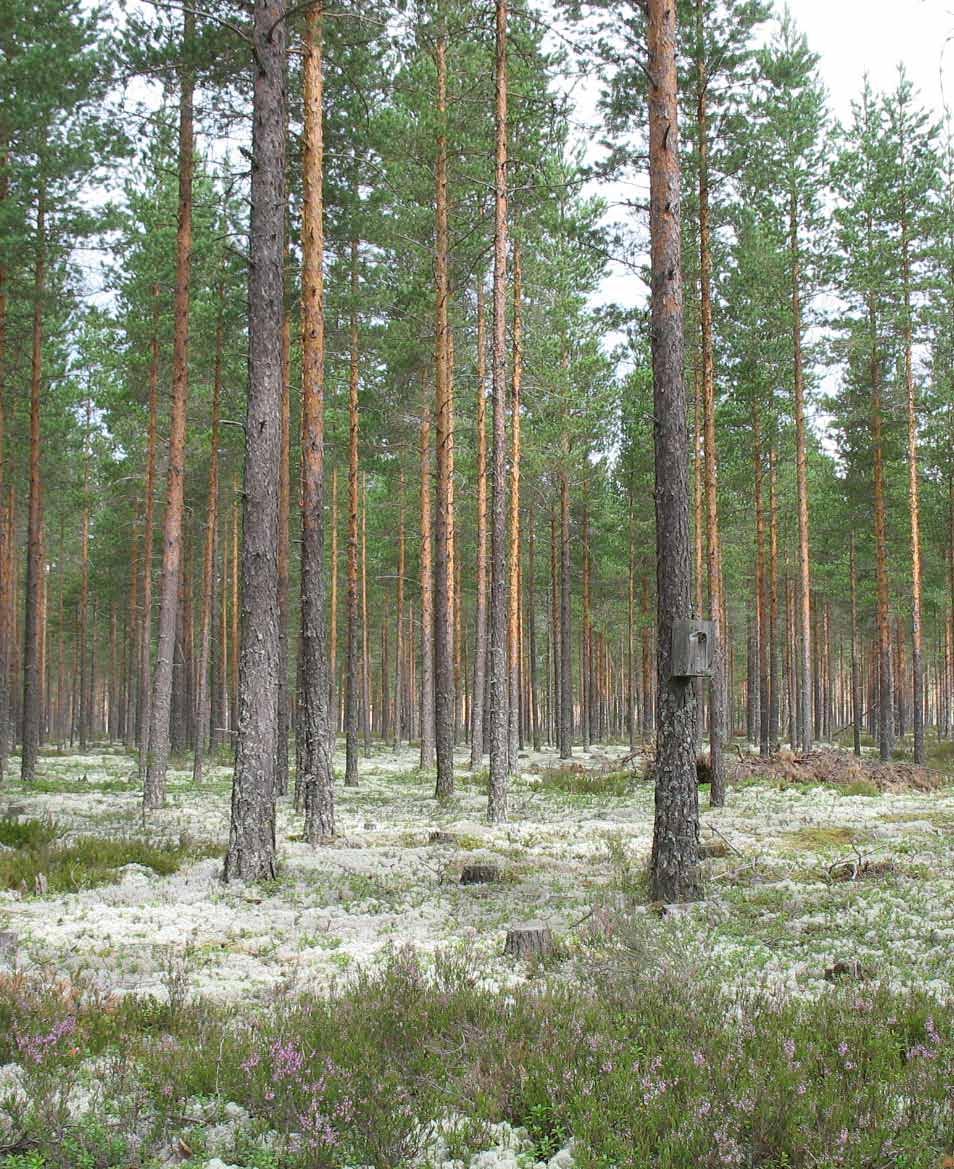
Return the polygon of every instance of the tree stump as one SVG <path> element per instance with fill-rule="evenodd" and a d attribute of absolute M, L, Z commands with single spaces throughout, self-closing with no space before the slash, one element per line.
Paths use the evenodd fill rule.
<path fill-rule="evenodd" d="M 6 965 L 13 966 L 16 958 L 18 947 L 18 937 L 13 931 L 3 930 L 0 933 L 0 965 Z"/>
<path fill-rule="evenodd" d="M 457 844 L 457 837 L 451 833 L 439 830 L 434 830 L 429 834 L 428 843 L 432 845 L 453 846 Z"/>
<path fill-rule="evenodd" d="M 461 885 L 483 884 L 496 882 L 499 878 L 499 870 L 497 866 L 492 864 L 474 864 L 463 867 L 460 880 Z"/>
<path fill-rule="evenodd" d="M 530 922 L 512 927 L 507 933 L 504 954 L 517 959 L 542 958 L 553 952 L 555 944 L 552 932 L 543 922 Z"/>
<path fill-rule="evenodd" d="M 868 980 L 871 976 L 870 972 L 856 959 L 839 960 L 825 970 L 824 977 L 826 981 L 835 982 L 843 978 L 860 981 Z"/>
<path fill-rule="evenodd" d="M 700 842 L 699 851 L 700 859 L 706 859 L 721 858 L 730 855 L 730 850 L 726 842 L 720 839 L 711 839 Z"/>

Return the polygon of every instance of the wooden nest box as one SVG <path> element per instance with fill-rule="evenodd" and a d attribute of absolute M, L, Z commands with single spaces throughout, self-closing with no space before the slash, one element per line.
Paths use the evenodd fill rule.
<path fill-rule="evenodd" d="M 715 654 L 715 637 L 714 622 L 694 619 L 675 619 L 672 628 L 672 637 L 671 674 L 675 678 L 712 677 Z"/>

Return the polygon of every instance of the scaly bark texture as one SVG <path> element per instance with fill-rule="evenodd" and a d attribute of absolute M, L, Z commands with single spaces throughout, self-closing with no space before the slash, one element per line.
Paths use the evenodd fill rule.
<path fill-rule="evenodd" d="M 186 430 L 189 368 L 189 308 L 193 235 L 193 201 L 194 143 L 193 110 L 194 78 L 190 64 L 181 68 L 179 118 L 179 180 L 171 419 L 157 653 L 150 707 L 149 739 L 143 797 L 143 809 L 157 809 L 164 804 L 170 741 L 171 704 L 182 556 Z M 183 52 L 191 52 L 195 18 L 191 10 L 184 10 Z"/>
<path fill-rule="evenodd" d="M 359 498 L 359 382 L 357 305 L 358 283 L 358 241 L 352 238 L 350 258 L 350 287 L 351 295 L 350 320 L 349 407 L 348 542 L 347 586 L 347 643 L 345 732 L 346 742 L 346 762 L 345 785 L 356 786 L 358 782 L 358 746 L 360 691 L 358 611 L 358 569 L 359 539 L 358 522 Z"/>
<path fill-rule="evenodd" d="M 770 753 L 770 685 L 771 681 L 769 659 L 770 648 L 768 582 L 768 574 L 766 570 L 766 542 L 764 496 L 764 467 L 762 445 L 761 408 L 756 402 L 752 411 L 753 437 L 753 455 L 755 483 L 756 555 L 756 610 L 757 616 L 759 679 L 759 749 L 762 756 L 767 758 Z"/>
<path fill-rule="evenodd" d="M 91 449 L 90 451 L 92 399 L 87 397 L 84 440 L 83 507 L 81 526 L 81 576 L 79 626 L 80 691 L 78 733 L 79 746 L 81 753 L 86 751 L 91 715 L 91 681 L 89 663 L 89 547 L 90 513 L 89 490 Z"/>
<path fill-rule="evenodd" d="M 10 611 L 12 594 L 7 565 L 10 550 L 7 545 L 7 508 L 4 479 L 5 465 L 6 355 L 7 303 L 5 266 L 0 261 L 0 785 L 3 781 L 9 747 L 9 710 L 10 702 L 9 683 L 10 665 L 9 661 L 12 626 Z M 0 208 L 8 197 L 9 181 L 7 169 L 8 156 L 5 144 L 0 147 Z"/>
<path fill-rule="evenodd" d="M 901 234 L 904 323 L 903 327 L 908 449 L 908 489 L 911 539 L 912 575 L 911 589 L 912 603 L 911 625 L 912 631 L 913 707 L 914 763 L 925 765 L 924 687 L 925 677 L 923 654 L 922 611 L 922 567 L 920 525 L 920 499 L 918 461 L 918 401 L 913 369 L 913 333 L 911 299 L 911 248 L 909 230 L 909 213 L 905 187 L 901 186 Z"/>
<path fill-rule="evenodd" d="M 214 617 L 214 592 L 218 521 L 220 419 L 224 338 L 224 287 L 219 285 L 219 311 L 216 327 L 211 424 L 211 443 L 203 570 L 201 626 L 195 714 L 196 727 L 194 753 L 193 783 L 202 783 L 205 753 L 209 743 L 212 707 L 210 687 L 212 632 Z"/>
<path fill-rule="evenodd" d="M 40 606 L 43 548 L 42 527 L 41 416 L 41 397 L 43 378 L 43 328 L 46 287 L 46 187 L 41 183 L 37 201 L 36 238 L 31 370 L 28 523 L 28 537 L 23 654 L 23 696 L 21 742 L 21 782 L 30 782 L 34 779 L 39 746 L 42 696 L 42 682 L 40 632 Z"/>
<path fill-rule="evenodd" d="M 652 897 L 664 901 L 685 900 L 700 896 L 698 852 L 698 801 L 694 745 L 696 704 L 690 680 L 671 676 L 673 620 L 690 616 L 691 609 L 688 458 L 684 364 L 676 50 L 676 11 L 672 0 L 648 0 L 648 34 L 651 270 L 652 274 L 651 332 L 654 391 L 654 427 L 657 549 L 657 730 L 654 831 L 650 875 Z"/>
<path fill-rule="evenodd" d="M 233 786 L 229 846 L 224 869 L 225 880 L 273 878 L 276 873 L 275 824 L 275 775 L 279 654 L 277 548 L 281 450 L 283 275 L 285 208 L 286 3 L 256 0 L 254 11 L 255 74 L 253 108 L 249 300 L 249 388 L 247 412 L 242 562 L 242 613 L 238 697 L 238 739 Z"/>
<path fill-rule="evenodd" d="M 445 123 L 447 107 L 446 33 L 441 33 L 436 46 L 438 132 L 436 166 L 435 288 L 436 294 L 435 385 L 435 422 L 437 478 L 434 541 L 435 577 L 434 603 L 435 643 L 435 723 L 437 770 L 436 795 L 443 799 L 452 794 L 454 787 L 453 763 L 455 710 L 452 519 L 453 513 L 453 466 L 452 373 L 450 366 L 448 180 L 447 140 Z"/>
<path fill-rule="evenodd" d="M 540 719 L 537 672 L 535 573 L 535 538 L 534 509 L 531 502 L 528 511 L 528 549 L 527 596 L 526 601 L 528 648 L 528 677 L 530 732 L 534 751 L 538 753 L 541 749 Z"/>
<path fill-rule="evenodd" d="M 332 751 L 334 747 L 339 726 L 338 701 L 337 664 L 338 560 L 338 475 L 336 466 L 332 472 L 331 529 L 331 562 L 330 579 L 331 589 L 330 612 L 330 644 L 328 657 L 329 721 L 329 735 Z"/>
<path fill-rule="evenodd" d="M 493 823 L 505 821 L 508 811 L 507 781 L 509 770 L 509 679 L 507 653 L 507 479 L 506 397 L 507 393 L 506 307 L 508 244 L 508 1 L 496 0 L 495 127 L 495 198 L 492 365 L 493 416 L 489 684 L 490 728 L 490 771 L 488 793 L 488 818 Z"/>
<path fill-rule="evenodd" d="M 796 440 L 796 472 L 799 543 L 799 627 L 801 656 L 800 667 L 800 710 L 799 737 L 801 750 L 811 752 L 813 743 L 812 690 L 811 589 L 809 515 L 805 403 L 804 361 L 802 343 L 801 264 L 798 230 L 798 197 L 793 191 L 790 196 L 789 217 L 789 243 L 793 332 L 795 434 Z"/>
<path fill-rule="evenodd" d="M 487 672 L 487 616 L 488 594 L 487 566 L 488 540 L 488 489 L 486 415 L 486 346 L 484 291 L 482 279 L 477 286 L 477 393 L 476 416 L 477 451 L 477 531 L 475 625 L 473 676 L 473 693 L 471 709 L 471 769 L 478 769 L 483 761 L 485 711 L 484 696 Z"/>
<path fill-rule="evenodd" d="M 431 463 L 431 425 L 430 412 L 425 408 L 422 414 L 420 430 L 420 478 L 421 482 L 420 515 L 421 544 L 420 559 L 421 622 L 420 753 L 421 770 L 433 767 L 435 762 L 434 679 L 433 561 L 432 550 Z"/>
<path fill-rule="evenodd" d="M 769 455 L 770 485 L 769 522 L 770 529 L 769 544 L 769 654 L 771 679 L 770 684 L 769 727 L 770 753 L 777 753 L 780 743 L 781 684 L 782 668 L 778 620 L 779 608 L 778 547 L 779 513 L 777 482 L 777 449 L 772 445 Z"/>
<path fill-rule="evenodd" d="M 561 667 L 559 751 L 561 759 L 571 759 L 574 726 L 571 601 L 571 564 L 569 486 L 567 465 L 569 458 L 569 441 L 565 432 L 563 438 L 563 464 L 560 471 L 560 553 L 561 559 L 560 582 L 560 603 Z"/>
<path fill-rule="evenodd" d="M 139 633 L 140 642 L 139 657 L 139 702 L 137 716 L 137 739 L 140 778 L 144 778 L 148 762 L 148 743 L 151 707 L 152 589 L 152 570 L 154 539 L 156 462 L 158 434 L 158 390 L 159 368 L 158 307 L 160 291 L 157 284 L 153 289 L 153 322 L 150 351 L 146 481 L 144 503 L 144 529 L 142 575 L 142 609 Z"/>
<path fill-rule="evenodd" d="M 276 698 L 277 716 L 275 783 L 276 795 L 287 795 L 289 779 L 290 688 L 289 683 L 289 644 L 288 637 L 290 589 L 289 573 L 291 482 L 290 468 L 291 414 L 290 370 L 291 362 L 291 315 L 288 303 L 288 296 L 291 279 L 289 272 L 288 226 L 286 221 L 283 294 L 281 435 L 279 495 L 278 560 L 279 648 L 279 680 Z"/>
<path fill-rule="evenodd" d="M 396 633 L 393 748 L 397 750 L 404 738 L 403 712 L 404 686 L 404 609 L 406 554 L 405 508 L 405 482 L 403 469 L 399 477 L 399 522 L 398 545 L 398 570 L 396 586 L 396 612 L 395 617 Z"/>
<path fill-rule="evenodd" d="M 509 657 L 509 772 L 514 769 L 519 748 L 521 707 L 520 698 L 520 630 L 519 626 L 520 604 L 521 525 L 520 518 L 521 398 L 523 355 L 522 294 L 522 266 L 519 240 L 515 239 L 513 245 L 513 365 L 511 373 L 511 461 L 510 504 L 509 600 L 508 631 Z"/>
<path fill-rule="evenodd" d="M 874 308 L 870 310 L 871 345 L 870 372 L 871 390 L 870 419 L 872 442 L 877 601 L 878 651 L 878 699 L 879 753 L 882 760 L 890 759 L 894 749 L 894 696 L 892 661 L 890 606 L 890 587 L 888 575 L 886 492 L 884 457 L 882 397 L 882 370 L 878 351 Z"/>
<path fill-rule="evenodd" d="M 330 724 L 324 568 L 324 328 L 323 115 L 322 12 L 316 4 L 306 11 L 304 47 L 304 187 L 302 237 L 302 427 L 301 672 L 300 719 L 302 778 L 306 838 L 312 845 L 335 834 L 332 758 L 333 728 Z"/>
<path fill-rule="evenodd" d="M 699 158 L 698 198 L 699 204 L 700 317 L 702 353 L 703 416 L 707 545 L 707 576 L 711 616 L 714 625 L 715 649 L 710 695 L 709 739 L 710 743 L 710 802 L 712 806 L 723 806 L 725 799 L 725 767 L 722 744 L 727 719 L 726 700 L 726 659 L 722 618 L 722 563 L 718 500 L 718 455 L 716 431 L 714 340 L 712 298 L 712 255 L 709 188 L 708 78 L 706 74 L 703 49 L 703 0 L 696 0 L 697 36 L 700 47 L 697 65 L 697 123 Z"/>

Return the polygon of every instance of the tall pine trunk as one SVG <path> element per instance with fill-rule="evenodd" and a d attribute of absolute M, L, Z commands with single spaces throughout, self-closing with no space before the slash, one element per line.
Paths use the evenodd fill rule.
<path fill-rule="evenodd" d="M 361 693 L 360 688 L 358 611 L 359 503 L 359 385 L 357 304 L 358 288 L 358 241 L 352 238 L 350 249 L 350 293 L 349 428 L 348 517 L 346 709 L 345 722 L 346 756 L 345 785 L 354 787 L 358 782 L 358 740 Z"/>
<path fill-rule="evenodd" d="M 574 727 L 573 684 L 571 601 L 571 565 L 569 488 L 567 463 L 569 458 L 569 442 L 565 432 L 563 442 L 563 463 L 560 470 L 560 592 L 561 676 L 559 753 L 561 759 L 571 759 Z"/>
<path fill-rule="evenodd" d="M 431 476 L 431 424 L 430 411 L 425 407 L 422 413 L 420 432 L 420 525 L 421 541 L 420 564 L 421 618 L 420 755 L 421 770 L 433 767 L 435 762 L 434 645 L 433 573 Z"/>
<path fill-rule="evenodd" d="M 146 480 L 144 502 L 144 529 L 142 575 L 142 607 L 139 634 L 139 701 L 137 711 L 137 742 L 140 778 L 145 778 L 148 761 L 148 742 L 150 723 L 152 674 L 151 663 L 152 633 L 152 568 L 154 544 L 156 462 L 158 437 L 158 392 L 159 370 L 158 305 L 160 292 L 158 284 L 153 289 L 153 318 L 150 350 Z"/>
<path fill-rule="evenodd" d="M 210 733 L 212 706 L 210 685 L 212 637 L 214 619 L 215 581 L 215 564 L 217 545 L 218 519 L 220 420 L 224 337 L 224 288 L 221 282 L 218 289 L 219 309 L 216 326 L 211 425 L 210 460 L 205 539 L 203 560 L 201 630 L 197 682 L 196 707 L 196 731 L 194 752 L 193 783 L 202 783 L 205 754 L 211 738 Z"/>
<path fill-rule="evenodd" d="M 764 497 L 764 465 L 762 447 L 761 408 L 755 402 L 752 415 L 754 445 L 753 450 L 755 485 L 756 539 L 756 587 L 759 696 L 759 750 L 762 757 L 768 757 L 771 749 L 770 711 L 771 695 L 769 606 Z"/>
<path fill-rule="evenodd" d="M 770 750 L 773 754 L 778 751 L 780 743 L 781 688 L 781 659 L 778 620 L 779 609 L 778 546 L 778 525 L 777 458 L 774 444 L 770 447 L 769 458 L 770 484 L 769 522 L 770 526 L 769 543 L 769 633 L 770 685 L 769 728 Z"/>
<path fill-rule="evenodd" d="M 92 398 L 88 396 L 86 405 L 84 444 L 83 493 L 83 509 L 81 523 L 81 577 L 79 623 L 78 634 L 79 640 L 80 680 L 81 696 L 78 735 L 80 752 L 85 752 L 87 748 L 91 714 L 91 704 L 88 697 L 90 677 L 89 662 L 89 553 L 90 507 L 89 493 L 90 483 Z"/>
<path fill-rule="evenodd" d="M 654 831 L 650 871 L 651 895 L 659 901 L 695 898 L 700 894 L 698 855 L 698 803 L 695 752 L 695 701 L 690 680 L 672 676 L 672 621 L 691 616 L 691 573 L 689 520 L 688 446 L 685 388 L 683 380 L 684 358 L 676 49 L 676 9 L 670 0 L 648 0 L 648 34 L 651 268 L 652 272 L 651 333 L 654 392 L 654 428 L 657 554 L 657 730 Z"/>
<path fill-rule="evenodd" d="M 404 609 L 406 554 L 405 511 L 405 480 L 403 469 L 399 477 L 399 520 L 398 543 L 398 570 L 396 586 L 395 642 L 394 701 L 393 741 L 395 751 L 399 748 L 405 736 L 403 713 L 404 681 Z"/>
<path fill-rule="evenodd" d="M 471 709 L 471 770 L 479 768 L 483 758 L 485 713 L 484 696 L 487 672 L 487 623 L 488 581 L 487 567 L 488 539 L 488 490 L 486 412 L 486 347 L 484 294 L 483 281 L 479 279 L 477 289 L 477 394 L 476 417 L 477 447 L 477 536 L 475 630 L 473 665 L 473 693 Z"/>
<path fill-rule="evenodd" d="M 511 376 L 511 438 L 509 592 L 508 642 L 509 652 L 509 690 L 508 707 L 510 772 L 515 768 L 520 739 L 520 650 L 519 641 L 521 541 L 520 507 L 521 439 L 521 391 L 523 367 L 522 282 L 521 253 L 519 239 L 513 241 L 513 313 L 512 336 L 513 352 Z"/>
<path fill-rule="evenodd" d="M 280 478 L 282 386 L 283 269 L 286 197 L 285 170 L 286 41 L 286 3 L 256 0 L 254 14 L 255 78 L 253 108 L 249 299 L 249 387 L 246 432 L 242 565 L 242 617 L 239 653 L 238 738 L 233 786 L 229 846 L 224 869 L 225 879 L 257 880 L 276 876 L 275 815 L 275 776 L 279 661 L 280 657 L 277 556 Z"/>
<path fill-rule="evenodd" d="M 7 274 L 5 266 L 0 259 L 0 786 L 3 782 L 9 746 L 10 672 L 10 645 L 12 629 L 11 611 L 12 587 L 7 567 L 10 550 L 7 545 L 7 525 L 8 509 L 5 484 L 6 456 L 5 437 L 6 415 L 7 297 L 6 286 Z M 5 140 L 0 143 L 0 210 L 9 196 L 8 155 Z"/>
<path fill-rule="evenodd" d="M 506 344 L 506 302 L 508 243 L 508 0 L 496 0 L 495 15 L 496 52 L 495 65 L 495 223 L 494 244 L 492 365 L 493 419 L 489 684 L 490 726 L 490 771 L 488 793 L 488 817 L 493 824 L 505 820 L 508 812 L 509 736 L 509 679 L 507 655 L 507 485 L 506 476 L 507 454 L 506 412 L 507 365 Z"/>
<path fill-rule="evenodd" d="M 712 253 L 709 196 L 709 136 L 706 75 L 703 51 L 703 0 L 696 0 L 697 32 L 699 40 L 697 122 L 699 158 L 698 198 L 699 202 L 700 301 L 702 354 L 703 414 L 707 543 L 707 574 L 711 616 L 714 625 L 715 651 L 712 678 L 709 728 L 711 785 L 710 802 L 712 806 L 723 806 L 725 799 L 725 767 L 722 748 L 727 715 L 726 704 L 726 660 L 724 630 L 722 624 L 722 563 L 718 503 L 718 453 L 717 449 L 712 291 Z"/>
<path fill-rule="evenodd" d="M 901 202 L 901 235 L 904 312 L 903 340 L 907 419 L 908 471 L 908 486 L 911 540 L 912 574 L 912 651 L 914 762 L 919 765 L 925 765 L 925 717 L 923 641 L 922 624 L 922 576 L 920 522 L 920 502 L 918 460 L 918 404 L 913 368 L 913 334 L 911 300 L 911 263 L 908 212 L 905 194 L 902 189 Z"/>
<path fill-rule="evenodd" d="M 41 398 L 43 379 L 43 343 L 44 301 L 46 293 L 46 189 L 42 179 L 37 204 L 31 370 L 29 466 L 28 538 L 23 651 L 23 691 L 21 749 L 21 782 L 34 781 L 40 736 L 42 688 L 40 658 L 40 601 L 42 570 Z"/>
<path fill-rule="evenodd" d="M 799 542 L 798 554 L 799 572 L 800 718 L 798 736 L 801 749 L 807 754 L 813 747 L 812 692 L 811 587 L 809 517 L 804 364 L 802 342 L 801 267 L 797 193 L 790 193 L 789 218 L 789 243 L 793 340 L 795 434 L 796 442 L 796 475 Z"/>
<path fill-rule="evenodd" d="M 164 805 L 167 766 L 170 750 L 170 728 L 174 662 L 182 559 L 186 426 L 189 367 L 189 309 L 191 276 L 194 149 L 193 105 L 194 79 L 191 65 L 184 62 L 181 68 L 179 119 L 179 181 L 171 420 L 157 655 L 151 695 L 149 737 L 143 799 L 144 809 L 155 809 Z M 182 49 L 184 58 L 191 53 L 195 19 L 192 10 L 185 10 Z"/>
<path fill-rule="evenodd" d="M 325 608 L 324 553 L 324 417 L 325 327 L 323 267 L 324 255 L 324 182 L 322 11 L 317 5 L 306 11 L 304 46 L 304 131 L 302 251 L 302 410 L 301 689 L 301 785 L 305 812 L 305 835 L 310 845 L 335 834 L 332 756 L 334 730 L 329 709 L 330 691 Z"/>
<path fill-rule="evenodd" d="M 437 476 L 434 542 L 435 576 L 434 604 L 435 640 L 435 722 L 437 771 L 436 794 L 440 799 L 450 796 L 454 789 L 453 759 L 455 723 L 453 541 L 453 480 L 452 372 L 450 366 L 449 281 L 448 170 L 446 125 L 447 105 L 446 33 L 442 32 L 436 45 L 438 134 L 437 141 L 435 206 L 436 210 L 435 248 L 436 319 L 435 362 L 435 423 Z"/>

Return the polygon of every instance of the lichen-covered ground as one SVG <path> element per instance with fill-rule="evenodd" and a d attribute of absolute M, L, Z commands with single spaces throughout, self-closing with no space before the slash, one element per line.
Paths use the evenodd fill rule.
<path fill-rule="evenodd" d="M 954 971 L 954 786 L 932 793 L 849 795 L 833 787 L 779 786 L 763 780 L 732 786 L 725 809 L 708 809 L 702 788 L 702 840 L 724 841 L 726 855 L 706 861 L 707 898 L 676 912 L 647 904 L 643 880 L 652 834 L 652 789 L 637 780 L 621 795 L 568 794 L 541 783 L 540 772 L 558 763 L 553 755 L 525 755 L 512 786 L 510 823 L 493 828 L 485 824 L 485 791 L 459 758 L 457 795 L 444 804 L 433 799 L 433 779 L 416 771 L 417 750 L 378 748 L 362 762 L 359 788 L 337 787 L 339 837 L 333 845 L 313 849 L 300 840 L 301 822 L 287 799 L 278 808 L 281 878 L 270 886 L 223 885 L 219 859 L 202 859 L 165 878 L 131 865 L 116 884 L 54 896 L 0 891 L 0 930 L 14 933 L 18 968 L 46 967 L 60 974 L 81 972 L 118 991 L 163 994 L 173 985 L 220 1000 L 260 999 L 281 988 L 319 989 L 378 959 L 388 948 L 410 944 L 424 952 L 457 947 L 478 962 L 488 983 L 502 985 L 527 973 L 502 955 L 507 927 L 528 920 L 546 921 L 568 946 L 623 919 L 635 927 L 628 944 L 643 947 L 647 963 L 679 963 L 731 986 L 743 983 L 812 996 L 827 987 L 837 962 L 898 987 L 915 983 L 949 999 Z M 226 846 L 231 771 L 212 768 L 201 791 L 193 789 L 190 770 L 170 772 L 168 807 L 143 822 L 134 760 L 104 749 L 85 755 L 41 757 L 38 785 L 29 790 L 10 782 L 0 796 L 0 813 L 53 818 L 66 833 L 196 840 Z M 499 865 L 499 883 L 461 887 L 461 867 L 478 860 Z M 594 772 L 612 768 L 623 747 L 575 753 Z M 455 836 L 452 845 L 428 842 L 435 828 Z"/>

